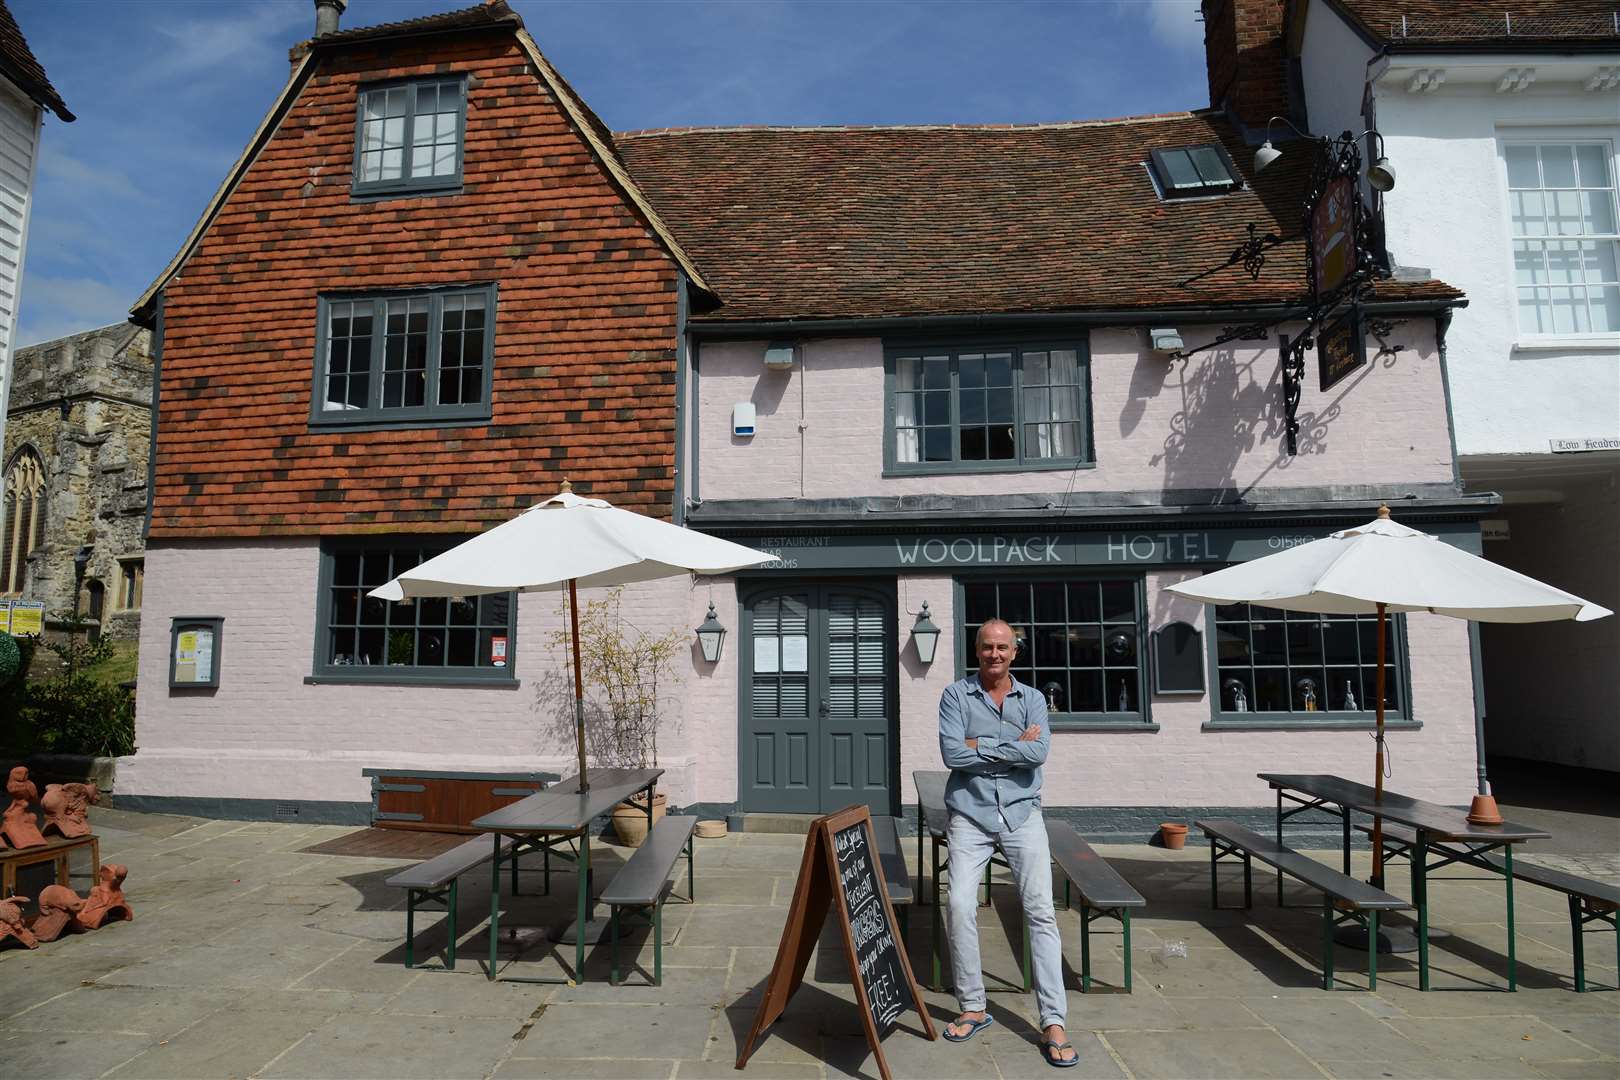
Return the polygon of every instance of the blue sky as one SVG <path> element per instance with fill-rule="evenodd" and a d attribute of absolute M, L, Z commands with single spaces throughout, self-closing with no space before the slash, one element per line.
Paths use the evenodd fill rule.
<path fill-rule="evenodd" d="M 1064 3 L 872 2 L 515 1 L 541 49 L 615 130 L 707 124 L 970 123 L 1044 122 L 1174 111 L 1208 104 L 1196 0 L 1070 0 Z M 123 320 L 129 306 L 171 258 L 287 79 L 287 48 L 313 31 L 313 0 L 6 0 L 35 52 L 78 120 L 70 125 L 47 119 L 25 269 L 18 344 L 28 344 Z M 351 0 L 343 26 L 371 25 L 467 6 L 469 0 Z"/>

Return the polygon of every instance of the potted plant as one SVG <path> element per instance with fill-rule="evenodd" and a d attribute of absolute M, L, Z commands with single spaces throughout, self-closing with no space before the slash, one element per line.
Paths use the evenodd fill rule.
<path fill-rule="evenodd" d="M 660 723 L 659 691 L 674 676 L 673 661 L 686 644 L 685 634 L 676 628 L 655 636 L 627 621 L 621 613 L 622 588 L 612 590 L 604 599 L 587 602 L 579 618 L 580 663 L 588 691 L 587 750 L 596 763 L 613 767 L 658 768 L 658 739 Z M 611 817 L 620 842 L 636 848 L 644 841 L 650 825 L 644 797 L 630 800 L 615 808 Z M 654 823 L 665 814 L 666 796 L 660 792 L 653 799 L 652 818 Z M 569 633 L 560 630 L 552 635 L 551 645 L 569 648 Z"/>

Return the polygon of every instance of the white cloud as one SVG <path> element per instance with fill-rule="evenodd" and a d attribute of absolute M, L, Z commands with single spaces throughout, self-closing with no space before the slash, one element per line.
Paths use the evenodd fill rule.
<path fill-rule="evenodd" d="M 253 67 L 293 44 L 300 37 L 309 37 L 314 31 L 314 10 L 311 4 L 269 0 L 255 4 L 229 7 L 227 18 L 206 17 L 160 22 L 152 26 L 165 45 L 151 54 L 148 62 L 135 73 L 138 81 L 163 81 L 196 76 L 219 68 L 234 72 L 243 67 Z M 215 13 L 222 9 L 210 5 L 185 9 Z"/>
<path fill-rule="evenodd" d="M 1204 25 L 1200 17 L 1198 0 L 1129 0 L 1123 7 L 1127 11 L 1146 22 L 1149 32 L 1153 38 L 1175 51 L 1202 54 Z"/>
<path fill-rule="evenodd" d="M 103 165 L 92 166 L 66 153 L 53 143 L 46 142 L 42 147 L 39 166 L 43 183 L 62 185 L 77 192 L 93 192 L 146 202 L 158 201 L 149 193 L 140 188 L 123 171 Z"/>
<path fill-rule="evenodd" d="M 37 343 L 124 321 L 138 292 L 89 277 L 66 278 L 26 275 L 21 292 L 22 307 L 16 343 L 18 347 Z"/>

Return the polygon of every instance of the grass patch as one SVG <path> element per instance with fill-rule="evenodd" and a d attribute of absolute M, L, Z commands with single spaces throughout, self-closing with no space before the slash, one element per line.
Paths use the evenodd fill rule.
<path fill-rule="evenodd" d="M 117 684 L 137 678 L 138 665 L 138 642 L 133 640 L 121 640 L 113 643 L 111 655 L 101 662 L 85 667 L 84 673 L 99 682 Z"/>

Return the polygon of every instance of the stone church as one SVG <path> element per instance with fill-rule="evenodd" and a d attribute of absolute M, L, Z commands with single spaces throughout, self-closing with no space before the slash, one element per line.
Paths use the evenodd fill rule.
<path fill-rule="evenodd" d="M 153 373 L 150 332 L 128 324 L 117 324 L 18 349 L 15 353 L 4 440 L 4 507 L 0 527 L 0 598 L 43 602 L 48 623 L 72 611 L 76 581 L 79 587 L 79 610 L 102 634 L 121 639 L 137 638 L 144 571 L 143 521 L 146 507 Z"/>

